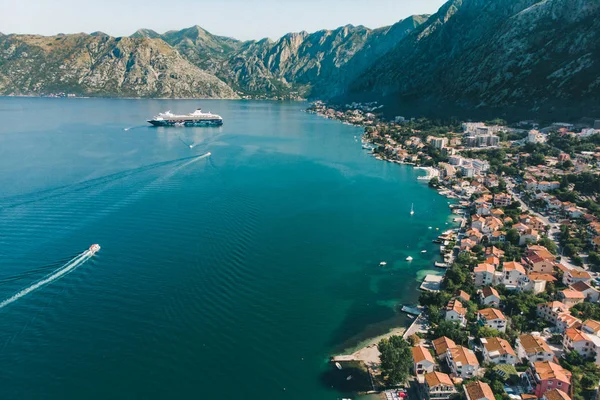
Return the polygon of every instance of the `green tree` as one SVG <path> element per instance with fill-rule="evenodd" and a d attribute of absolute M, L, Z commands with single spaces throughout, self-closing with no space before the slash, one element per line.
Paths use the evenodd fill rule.
<path fill-rule="evenodd" d="M 380 354 L 382 378 L 390 385 L 395 385 L 405 382 L 408 377 L 410 369 L 412 365 L 412 353 L 408 342 L 399 336 L 392 336 L 388 339 L 382 339 L 378 345 L 378 349 Z"/>
<path fill-rule="evenodd" d="M 520 236 L 517 230 L 515 229 L 509 229 L 506 234 L 506 240 L 510 243 L 516 246 L 520 245 L 519 244 L 519 240 Z"/>
<path fill-rule="evenodd" d="M 551 253 L 555 255 L 558 253 L 558 249 L 554 241 L 553 241 L 549 238 L 546 235 L 539 240 L 538 244 L 539 244 L 547 248 Z"/>
<path fill-rule="evenodd" d="M 468 334 L 459 324 L 455 322 L 448 321 L 442 320 L 439 324 L 433 331 L 433 336 L 436 338 L 443 336 L 450 338 L 458 344 L 462 345 L 466 345 L 468 342 Z"/>

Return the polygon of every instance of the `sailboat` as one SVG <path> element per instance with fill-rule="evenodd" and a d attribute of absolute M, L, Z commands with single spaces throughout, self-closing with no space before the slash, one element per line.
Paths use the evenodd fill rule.
<path fill-rule="evenodd" d="M 413 204 L 412 202 L 411 207 L 410 215 L 414 215 L 414 202 Z"/>

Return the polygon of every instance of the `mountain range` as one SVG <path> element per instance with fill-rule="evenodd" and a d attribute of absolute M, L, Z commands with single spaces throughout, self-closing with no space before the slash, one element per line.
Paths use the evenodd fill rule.
<path fill-rule="evenodd" d="M 389 114 L 455 116 L 485 114 L 492 116 L 539 115 L 570 118 L 600 115 L 600 0 L 450 0 L 433 15 L 412 16 L 390 26 L 377 29 L 348 25 L 332 30 L 290 33 L 276 40 L 242 41 L 212 34 L 198 26 L 160 34 L 149 29 L 140 29 L 129 37 L 113 37 L 100 32 L 51 36 L 0 34 L 0 95 L 36 95 L 59 92 L 90 96 L 229 98 L 317 98 L 337 102 L 358 101 L 381 101 Z"/>

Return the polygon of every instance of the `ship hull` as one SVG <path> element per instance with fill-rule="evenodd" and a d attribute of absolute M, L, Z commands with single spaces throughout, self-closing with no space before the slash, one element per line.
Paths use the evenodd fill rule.
<path fill-rule="evenodd" d="M 223 120 L 219 120 L 215 119 L 216 120 L 187 120 L 183 121 L 167 120 L 148 120 L 148 122 L 154 126 L 161 127 L 177 126 L 194 127 L 198 127 L 219 126 L 223 125 Z"/>

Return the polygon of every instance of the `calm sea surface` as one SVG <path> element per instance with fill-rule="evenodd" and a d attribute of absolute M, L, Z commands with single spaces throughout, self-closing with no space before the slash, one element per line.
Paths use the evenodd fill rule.
<path fill-rule="evenodd" d="M 449 219 L 447 201 L 415 178 L 424 172 L 376 160 L 360 148 L 360 129 L 301 112 L 306 104 L 263 102 L 0 98 L 0 302 L 29 287 L 22 296 L 0 308 L 0 397 L 52 399 L 152 399 L 173 398 L 232 399 L 337 399 L 348 386 L 344 374 L 332 371 L 328 356 L 404 322 L 395 305 L 416 300 L 416 279 L 431 270 L 437 248 L 431 242 Z M 225 117 L 221 128 L 151 128 L 144 121 L 160 111 L 188 112 L 200 105 Z M 67 262 L 97 242 L 103 249 L 86 263 L 69 267 Z M 48 277 L 50 283 L 38 288 L 30 286 Z M 416 259 L 411 263 L 404 261 L 409 254 Z M 408 215 L 413 202 L 416 215 Z M 377 266 L 387 260 L 387 268 Z"/>

